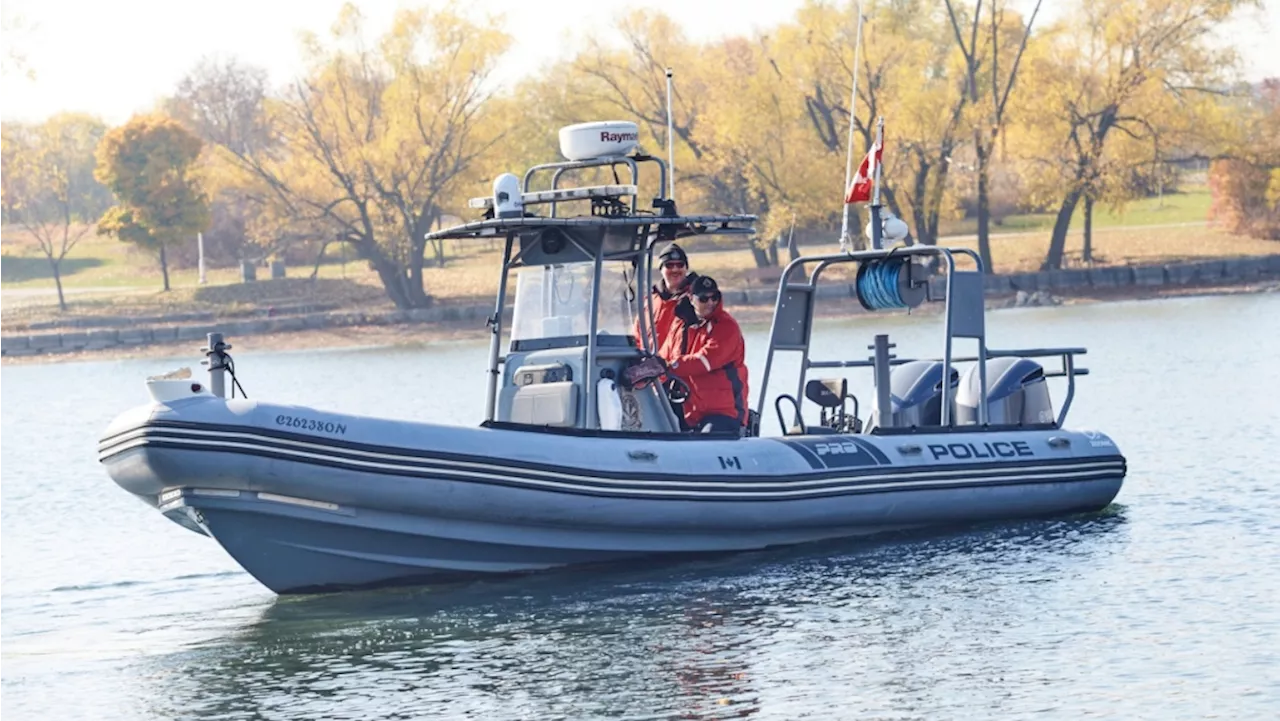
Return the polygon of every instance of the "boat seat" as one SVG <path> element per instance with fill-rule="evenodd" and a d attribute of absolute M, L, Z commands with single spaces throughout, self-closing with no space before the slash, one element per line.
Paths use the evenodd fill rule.
<path fill-rule="evenodd" d="M 810 434 L 834 433 L 859 433 L 862 429 L 862 424 L 858 417 L 859 407 L 857 398 L 848 393 L 848 381 L 843 377 L 833 379 L 810 379 L 806 384 L 804 390 L 805 397 L 820 407 L 820 417 L 819 424 L 808 427 Z M 846 405 L 847 400 L 853 400 L 853 413 L 847 413 Z"/>
<path fill-rule="evenodd" d="M 517 387 L 511 397 L 510 422 L 542 426 L 565 427 L 573 427 L 577 426 L 578 402 L 578 386 L 569 380 L 560 382 L 538 383 Z"/>
<path fill-rule="evenodd" d="M 828 426 L 818 425 L 792 426 L 787 435 L 828 435 L 841 433 L 836 429 Z"/>
<path fill-rule="evenodd" d="M 847 394 L 847 379 L 811 379 L 806 383 L 804 391 L 807 399 L 824 409 L 838 409 L 843 407 L 845 398 Z"/>

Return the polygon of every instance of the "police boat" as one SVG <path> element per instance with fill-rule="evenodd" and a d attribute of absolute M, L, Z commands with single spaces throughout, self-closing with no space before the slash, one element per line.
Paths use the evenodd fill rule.
<path fill-rule="evenodd" d="M 656 350 L 649 289 L 657 247 L 690 236 L 752 233 L 751 215 L 681 215 L 667 190 L 667 164 L 636 149 L 636 124 L 607 121 L 562 129 L 561 148 L 567 159 L 496 178 L 492 196 L 471 201 L 483 218 L 432 233 L 428 239 L 495 239 L 503 243 L 499 290 L 489 325 L 488 387 L 483 423 L 467 426 L 389 420 L 234 396 L 235 369 L 221 333 L 208 336 L 208 379 L 178 373 L 146 380 L 150 401 L 115 418 L 99 443 L 99 459 L 114 482 L 180 525 L 212 538 L 264 586 L 281 594 L 440 581 L 657 556 L 740 551 L 911 528 L 1096 511 L 1113 502 L 1126 474 L 1126 461 L 1108 436 L 1063 427 L 1074 393 L 1081 348 L 1002 350 L 986 348 L 982 264 L 971 250 L 922 246 L 884 248 L 875 222 L 872 249 L 798 258 L 786 266 L 780 281 L 758 402 L 743 433 L 682 433 L 670 385 L 630 381 Z M 913 308 L 926 301 L 943 303 L 940 358 L 895 358 L 888 336 L 871 338 L 874 354 L 835 359 L 811 359 L 809 349 L 822 273 L 843 264 L 855 264 L 855 297 L 868 311 Z M 799 354 L 795 392 L 767 396 L 776 357 Z M 865 414 L 849 391 L 844 371 L 871 372 L 876 396 Z M 660 189 L 650 208 L 640 208 L 640 168 L 656 168 Z M 579 185 L 567 181 L 622 170 L 630 184 Z M 1055 413 L 1047 381 L 1056 376 L 1066 380 L 1066 394 Z M 954 339 L 976 340 L 976 356 L 954 356 Z"/>

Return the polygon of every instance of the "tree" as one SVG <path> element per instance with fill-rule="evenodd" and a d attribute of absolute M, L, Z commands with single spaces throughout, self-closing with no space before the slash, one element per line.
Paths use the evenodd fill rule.
<path fill-rule="evenodd" d="M 758 36 L 752 39 L 732 37 L 705 49 L 698 55 L 706 64 L 706 116 L 714 119 L 697 136 L 704 150 L 701 173 L 714 181 L 708 184 L 709 196 L 719 207 L 759 214 L 759 237 L 752 249 L 758 267 L 777 265 L 777 245 L 794 222 L 829 221 L 839 205 L 833 200 L 839 187 L 838 168 L 833 164 L 823 172 L 824 151 L 806 130 L 803 105 L 793 87 L 783 80 L 772 37 Z M 828 177 L 834 181 L 825 193 L 813 191 Z"/>
<path fill-rule="evenodd" d="M 940 218 L 954 206 L 948 178 L 961 137 L 963 114 L 967 101 L 963 91 L 964 76 L 952 51 L 949 29 L 936 4 L 911 0 L 903 2 L 872 2 L 864 7 L 869 20 L 864 26 L 861 58 L 853 58 L 857 18 L 854 6 L 843 11 L 823 5 L 808 5 L 798 13 L 796 25 L 779 28 L 775 35 L 788 46 L 778 52 L 788 76 L 804 89 L 802 101 L 812 131 L 830 158 L 823 163 L 837 173 L 844 170 L 845 132 L 852 121 L 858 146 L 855 156 L 871 146 L 876 134 L 876 120 L 884 116 L 886 123 L 881 198 L 892 213 L 912 221 L 915 240 L 929 245 L 937 242 Z M 858 113 L 852 118 L 846 104 L 855 64 L 859 67 Z"/>
<path fill-rule="evenodd" d="M 671 125 L 675 141 L 677 198 L 683 211 L 709 206 L 746 212 L 749 192 L 740 174 L 721 174 L 708 154 L 710 105 L 717 88 L 715 81 L 724 77 L 715 71 L 725 57 L 713 46 L 693 43 L 670 17 L 653 11 L 634 11 L 620 20 L 609 35 L 591 36 L 586 47 L 563 68 L 545 81 L 572 89 L 571 94 L 556 93 L 554 121 L 559 123 L 591 120 L 618 114 L 639 124 L 646 150 L 667 160 L 667 126 L 666 69 L 674 69 Z M 654 194 L 667 192 L 654 186 Z"/>
<path fill-rule="evenodd" d="M 565 102 L 570 111 L 563 120 L 579 120 L 584 108 L 618 110 L 637 120 L 659 146 L 666 136 L 665 67 L 676 67 L 673 128 L 676 138 L 681 207 L 702 205 L 760 215 L 761 247 L 755 248 L 757 264 L 773 264 L 777 255 L 765 252 L 791 225 L 829 227 L 838 220 L 841 206 L 849 85 L 853 64 L 855 12 L 813 3 L 802 8 L 794 21 L 755 35 L 702 43 L 689 42 L 666 16 L 640 11 L 620 23 L 621 45 L 610 45 L 597 38 L 573 62 L 570 75 L 579 103 Z M 862 108 L 870 110 L 857 119 L 860 138 L 869 145 L 875 126 L 866 120 L 887 107 L 881 96 L 889 66 L 902 65 L 901 76 L 907 83 L 919 83 L 921 62 L 898 63 L 904 41 L 910 41 L 911 9 L 886 8 L 885 35 L 893 37 L 879 45 L 879 54 L 865 52 L 871 78 L 861 86 Z M 900 214 L 895 170 L 906 163 L 895 163 L 885 177 L 883 197 L 891 210 Z M 927 110 L 936 119 L 936 105 Z"/>
<path fill-rule="evenodd" d="M 1123 204 L 1132 186 L 1116 179 L 1136 165 L 1150 165 L 1158 155 L 1158 148 L 1190 143 L 1190 138 L 1216 132 L 1212 121 L 1220 93 L 1233 66 L 1234 52 L 1210 46 L 1211 35 L 1244 1 L 1229 0 L 1083 0 L 1075 13 L 1053 29 L 1029 58 L 1027 81 L 1039 90 L 1021 106 L 1023 145 L 1030 149 L 1028 170 L 1037 197 L 1054 198 L 1058 208 L 1043 270 L 1062 267 L 1067 233 L 1076 207 L 1087 196 L 1102 198 L 1106 192 L 1114 204 Z"/>
<path fill-rule="evenodd" d="M 202 142 L 177 121 L 161 115 L 135 116 L 126 124 L 107 132 L 98 146 L 95 177 L 115 194 L 118 204 L 106 212 L 99 224 L 99 231 L 156 252 L 160 261 L 165 291 L 170 290 L 166 247 L 193 236 L 207 227 L 209 217 L 207 200 L 193 173 L 193 167 L 200 154 Z"/>
<path fill-rule="evenodd" d="M 16 222 L 17 210 L 17 197 L 25 191 L 25 181 L 20 181 L 16 172 L 19 157 L 30 146 L 31 126 L 18 122 L 5 122 L 0 137 L 0 161 L 3 165 L 3 169 L 0 173 L 0 217 L 3 223 Z"/>
<path fill-rule="evenodd" d="M 982 18 L 983 0 L 977 0 L 971 21 L 961 21 L 952 0 L 946 0 L 947 13 L 957 46 L 964 60 L 966 95 L 972 117 L 973 148 L 976 156 L 978 241 L 979 253 L 985 268 L 990 271 L 994 266 L 990 248 L 990 205 L 989 192 L 991 159 L 1004 122 L 1009 99 L 1018 77 L 1018 72 L 1041 2 L 1037 0 L 1024 29 L 1019 21 L 1011 28 L 1004 20 L 1005 11 L 998 0 L 989 0 L 989 24 L 984 25 Z M 1007 77 L 1001 78 L 1001 48 L 1008 49 L 1012 44 L 1016 49 L 1010 58 L 1006 58 Z M 985 84 L 990 86 L 990 100 L 986 102 Z"/>
<path fill-rule="evenodd" d="M 76 245 L 93 229 L 91 224 L 110 203 L 109 193 L 94 178 L 94 150 L 107 129 L 101 121 L 85 115 L 61 114 L 33 128 L 7 128 L 3 140 L 3 187 L 6 219 L 23 227 L 34 238 L 49 263 L 57 291 L 60 310 L 67 310 L 61 279 L 62 262 Z"/>
<path fill-rule="evenodd" d="M 1228 231 L 1261 238 L 1280 239 L 1280 78 L 1269 78 L 1254 86 L 1248 86 L 1228 105 L 1237 122 L 1235 137 L 1224 146 L 1225 155 L 1214 159 L 1209 170 L 1209 182 L 1212 199 L 1210 218 Z"/>
<path fill-rule="evenodd" d="M 277 98 L 266 97 L 251 79 L 240 78 L 249 92 L 223 94 L 223 101 L 191 103 L 194 116 L 228 161 L 256 182 L 257 194 L 277 218 L 346 242 L 376 270 L 391 300 L 402 309 L 429 305 L 422 277 L 427 230 L 445 213 L 460 211 L 462 184 L 469 168 L 499 137 L 484 115 L 489 95 L 486 81 L 496 59 L 506 50 L 508 37 L 491 25 L 478 25 L 450 12 L 400 11 L 389 32 L 372 48 L 365 44 L 361 15 L 351 4 L 341 11 L 328 44 L 313 36 L 305 41 L 310 70 Z M 188 99 L 217 97 L 217 93 L 199 91 L 198 82 L 179 96 Z"/>
<path fill-rule="evenodd" d="M 963 140 L 963 112 L 966 104 L 960 80 L 962 76 L 953 65 L 948 46 L 939 37 L 940 23 L 931 23 L 931 31 L 901 42 L 914 50 L 910 56 L 888 67 L 881 77 L 882 87 L 877 88 L 877 103 L 886 118 L 885 183 L 890 210 L 912 222 L 915 239 L 924 244 L 933 245 L 938 242 L 941 218 L 955 213 L 958 204 L 953 187 L 952 171 L 957 167 L 956 157 Z M 893 43 L 891 38 L 885 36 L 879 54 L 893 54 Z M 897 28 L 912 34 L 915 22 Z M 918 73 L 919 80 L 913 82 L 911 76 Z"/>
<path fill-rule="evenodd" d="M 204 58 L 180 81 L 175 95 L 164 102 L 165 112 L 187 126 L 206 144 L 199 163 L 199 177 L 210 198 L 210 228 L 204 237 L 206 258 L 215 253 L 238 260 L 258 262 L 272 255 L 286 253 L 294 243 L 324 236 L 333 237 L 333 233 L 294 218 L 281 203 L 275 202 L 277 193 L 264 179 L 246 170 L 233 160 L 239 155 L 261 156 L 282 152 L 284 139 L 273 133 L 267 114 L 268 92 L 266 71 L 231 59 Z"/>

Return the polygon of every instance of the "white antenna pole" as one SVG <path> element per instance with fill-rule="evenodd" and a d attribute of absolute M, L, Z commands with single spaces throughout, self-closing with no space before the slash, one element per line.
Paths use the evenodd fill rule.
<path fill-rule="evenodd" d="M 881 162 L 876 162 L 875 161 L 872 206 L 880 208 Z M 877 132 L 874 146 L 879 152 L 883 152 L 883 117 L 881 116 L 877 122 Z"/>
<path fill-rule="evenodd" d="M 203 238 L 202 233 L 198 233 L 197 241 L 198 245 L 198 280 L 199 284 L 203 285 L 207 283 Z"/>
<path fill-rule="evenodd" d="M 883 235 L 881 215 L 881 162 L 875 161 L 873 181 L 872 203 L 871 201 L 872 248 L 876 250 L 882 249 L 883 241 Z M 878 118 L 876 139 L 874 146 L 876 153 L 883 153 L 883 117 Z"/>
<path fill-rule="evenodd" d="M 788 254 L 788 261 L 794 259 L 794 255 L 799 255 L 795 253 L 794 238 L 794 232 L 796 221 L 796 214 L 793 210 L 793 217 L 788 236 L 787 244 Z"/>
<path fill-rule="evenodd" d="M 675 197 L 674 143 L 673 124 L 672 101 L 673 92 L 672 88 L 673 78 L 673 72 L 671 68 L 666 68 L 667 117 L 667 135 L 669 156 L 668 167 L 669 186 L 668 191 L 668 199 L 674 201 Z"/>
<path fill-rule="evenodd" d="M 853 166 L 853 139 L 856 114 L 855 110 L 857 97 L 858 73 L 860 62 L 860 48 L 862 37 L 863 16 L 861 2 L 857 4 L 858 19 L 857 24 L 855 45 L 852 88 L 850 106 L 850 118 L 847 136 L 847 156 L 845 181 L 842 194 L 846 194 L 852 180 Z M 851 242 L 851 238 L 849 230 L 850 216 L 850 205 L 846 202 L 843 206 L 842 225 L 840 244 L 842 252 L 848 252 Z"/>

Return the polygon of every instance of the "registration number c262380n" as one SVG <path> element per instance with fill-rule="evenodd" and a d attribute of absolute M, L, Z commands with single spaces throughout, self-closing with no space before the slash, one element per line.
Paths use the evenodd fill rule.
<path fill-rule="evenodd" d="M 346 435 L 347 427 L 343 424 L 309 418 L 281 414 L 276 416 L 275 423 L 279 426 L 301 430 L 322 432 L 339 435 Z"/>

